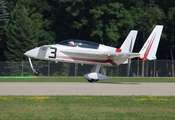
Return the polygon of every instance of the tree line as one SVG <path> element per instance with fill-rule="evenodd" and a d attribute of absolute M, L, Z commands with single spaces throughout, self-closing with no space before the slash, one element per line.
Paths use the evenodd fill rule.
<path fill-rule="evenodd" d="M 108 45 L 115 47 L 120 47 L 120 46 L 131 29 L 135 29 L 139 31 L 134 49 L 135 53 L 139 51 L 156 24 L 164 25 L 164 27 L 159 46 L 157 53 L 157 59 L 174 59 L 175 51 L 175 0 L 129 0 L 69 0 L 0 0 L 0 55 L 1 53 L 0 61 L 24 61 L 28 58 L 24 56 L 24 52 L 34 47 L 46 44 L 53 44 L 66 39 L 79 39 L 86 40 Z"/>

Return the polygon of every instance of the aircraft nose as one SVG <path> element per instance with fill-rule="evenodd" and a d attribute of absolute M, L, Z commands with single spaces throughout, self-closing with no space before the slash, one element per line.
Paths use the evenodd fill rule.
<path fill-rule="evenodd" d="M 28 56 L 29 57 L 35 57 L 33 58 L 37 57 L 38 51 L 40 49 L 37 48 L 33 48 L 35 49 L 32 49 L 24 53 L 24 55 Z"/>

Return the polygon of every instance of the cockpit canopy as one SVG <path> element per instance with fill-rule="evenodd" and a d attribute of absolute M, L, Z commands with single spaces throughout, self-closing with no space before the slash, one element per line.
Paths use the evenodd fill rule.
<path fill-rule="evenodd" d="M 64 40 L 57 43 L 62 45 L 69 46 L 76 47 L 76 46 L 85 48 L 98 49 L 99 45 L 98 43 L 86 41 L 84 40 L 68 39 L 69 40 Z"/>

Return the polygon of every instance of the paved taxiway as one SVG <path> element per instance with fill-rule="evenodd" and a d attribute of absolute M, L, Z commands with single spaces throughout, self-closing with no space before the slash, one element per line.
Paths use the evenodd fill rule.
<path fill-rule="evenodd" d="M 65 82 L 0 82 L 0 95 L 142 95 L 161 96 L 175 96 L 175 83 L 97 83 L 79 83 L 71 82 L 73 83 Z"/>

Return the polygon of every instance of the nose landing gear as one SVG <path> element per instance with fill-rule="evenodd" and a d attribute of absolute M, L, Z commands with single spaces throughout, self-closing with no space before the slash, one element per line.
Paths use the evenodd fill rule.
<path fill-rule="evenodd" d="M 32 58 L 28 57 L 30 65 L 34 75 L 39 76 L 40 72 L 39 71 L 34 69 L 32 64 L 31 59 Z"/>

